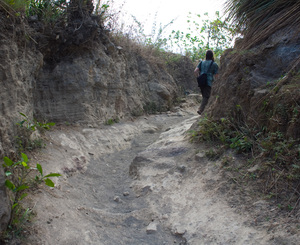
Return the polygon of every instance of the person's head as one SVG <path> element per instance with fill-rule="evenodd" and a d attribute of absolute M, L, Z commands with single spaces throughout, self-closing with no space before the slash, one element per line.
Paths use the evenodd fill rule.
<path fill-rule="evenodd" d="M 212 50 L 207 50 L 206 53 L 206 60 L 210 60 L 214 61 L 214 55 Z"/>

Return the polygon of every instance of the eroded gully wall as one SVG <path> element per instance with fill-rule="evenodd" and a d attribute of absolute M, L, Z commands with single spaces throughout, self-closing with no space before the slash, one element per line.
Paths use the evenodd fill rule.
<path fill-rule="evenodd" d="M 188 83 L 180 85 L 176 78 L 171 76 L 166 69 L 155 64 L 150 63 L 140 55 L 136 53 L 130 53 L 125 50 L 118 48 L 113 48 L 108 51 L 102 44 L 98 44 L 92 49 L 82 50 L 70 57 L 64 58 L 53 67 L 45 65 L 37 80 L 35 96 L 35 114 L 40 118 L 52 121 L 85 123 L 96 126 L 111 118 L 127 118 L 140 113 L 146 103 L 154 103 L 163 109 L 168 109 L 171 105 L 173 100 L 178 96 L 182 86 L 189 87 Z M 192 76 L 192 63 L 189 67 L 191 76 Z M 187 77 L 187 82 L 193 77 Z"/>
<path fill-rule="evenodd" d="M 3 33 L 0 37 L 0 87 L 1 85 L 0 94 L 0 152 L 1 162 L 4 156 L 14 157 L 15 142 L 17 134 L 17 127 L 16 123 L 21 121 L 22 119 L 20 112 L 32 115 L 33 111 L 33 93 L 35 89 L 36 80 L 35 79 L 42 65 L 42 55 L 38 52 L 21 45 L 19 45 L 11 39 L 5 37 Z M 3 175 L 3 170 L 1 166 L 0 177 L 0 231 L 4 229 L 9 219 L 10 212 L 8 203 L 9 202 L 4 184 L 5 179 Z"/>
<path fill-rule="evenodd" d="M 33 47 L 29 48 L 8 37 L 1 35 L 0 50 L 1 57 L 0 64 L 1 101 L 0 106 L 0 157 L 7 156 L 14 157 L 15 147 L 15 138 L 17 134 L 17 128 L 16 123 L 23 119 L 19 112 L 26 114 L 30 119 L 34 117 L 39 120 L 59 122 L 78 123 L 96 127 L 111 118 L 127 119 L 142 112 L 143 105 L 148 102 L 154 103 L 165 109 L 169 108 L 173 99 L 184 89 L 192 89 L 190 80 L 193 80 L 193 67 L 189 60 L 183 59 L 185 63 L 183 72 L 191 75 L 183 81 L 182 77 L 173 77 L 161 66 L 149 62 L 139 54 L 127 52 L 119 48 L 112 48 L 108 49 L 101 43 L 95 44 L 94 48 L 83 49 L 79 47 L 73 54 L 63 58 L 53 66 L 46 63 L 42 54 Z M 0 230 L 4 229 L 9 217 L 9 209 L 8 200 L 5 190 L 3 172 L 0 172 Z"/>

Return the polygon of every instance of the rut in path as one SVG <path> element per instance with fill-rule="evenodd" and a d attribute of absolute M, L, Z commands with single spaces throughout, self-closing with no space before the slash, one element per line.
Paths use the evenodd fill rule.
<path fill-rule="evenodd" d="M 249 225 L 248 218 L 237 214 L 224 200 L 224 196 L 209 187 L 211 183 L 222 183 L 221 178 L 216 169 L 216 162 L 208 162 L 203 153 L 205 149 L 190 143 L 186 137 L 186 132 L 199 117 L 192 111 L 178 109 L 177 112 L 152 116 L 131 122 L 118 124 L 100 129 L 87 128 L 65 128 L 49 133 L 50 144 L 38 158 L 47 172 L 62 172 L 65 177 L 57 181 L 57 188 L 50 191 L 46 190 L 35 194 L 32 199 L 37 216 L 32 228 L 33 232 L 29 238 L 28 244 L 70 245 L 83 244 L 111 245 L 124 244 L 128 245 L 193 244 L 278 244 L 266 230 L 257 230 Z"/>
<path fill-rule="evenodd" d="M 81 129 L 65 128 L 60 131 L 49 132 L 50 141 L 47 148 L 38 157 L 46 172 L 63 172 L 65 178 L 58 181 L 57 186 L 54 190 L 36 194 L 33 198 L 34 205 L 38 216 L 33 225 L 37 233 L 29 237 L 29 244 L 168 244 L 176 241 L 179 245 L 184 239 L 171 233 L 170 230 L 158 230 L 153 234 L 146 228 L 155 216 L 143 195 L 136 194 L 133 188 L 134 179 L 129 176 L 129 167 L 134 158 L 159 138 L 161 132 L 168 130 L 172 125 L 191 117 L 191 113 L 178 112 L 178 113 L 153 116 L 130 123 L 120 123 L 113 126 L 100 129 Z"/>

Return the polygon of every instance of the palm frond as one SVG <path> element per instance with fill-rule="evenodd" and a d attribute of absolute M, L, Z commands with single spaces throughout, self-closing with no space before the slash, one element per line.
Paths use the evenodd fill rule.
<path fill-rule="evenodd" d="M 292 28 L 296 29 L 296 31 L 300 29 L 300 1 L 298 0 L 227 0 L 225 9 L 229 16 L 229 18 L 239 26 L 241 31 L 245 37 L 247 41 L 247 46 L 249 47 L 251 41 L 253 45 L 267 37 L 278 30 L 284 27 L 289 26 Z"/>

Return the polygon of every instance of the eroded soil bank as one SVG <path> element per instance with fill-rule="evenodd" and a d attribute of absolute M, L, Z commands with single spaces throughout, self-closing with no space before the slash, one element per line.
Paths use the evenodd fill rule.
<path fill-rule="evenodd" d="M 33 160 L 43 165 L 45 172 L 59 172 L 64 176 L 56 180 L 56 187 L 51 190 L 44 188 L 33 193 L 28 203 L 36 214 L 26 241 L 21 244 L 69 245 L 96 244 L 114 245 L 118 244 L 135 245 L 150 244 L 154 245 L 169 244 L 297 244 L 298 234 L 291 235 L 284 230 L 269 229 L 256 226 L 250 213 L 238 214 L 237 207 L 226 202 L 225 194 L 218 191 L 223 182 L 216 163 L 208 161 L 204 153 L 207 148 L 190 143 L 186 133 L 193 123 L 199 119 L 195 112 L 196 103 L 191 99 L 186 104 L 166 114 L 154 115 L 127 122 L 96 128 L 80 128 L 64 126 L 48 133 L 48 146 L 40 153 L 33 156 Z"/>

